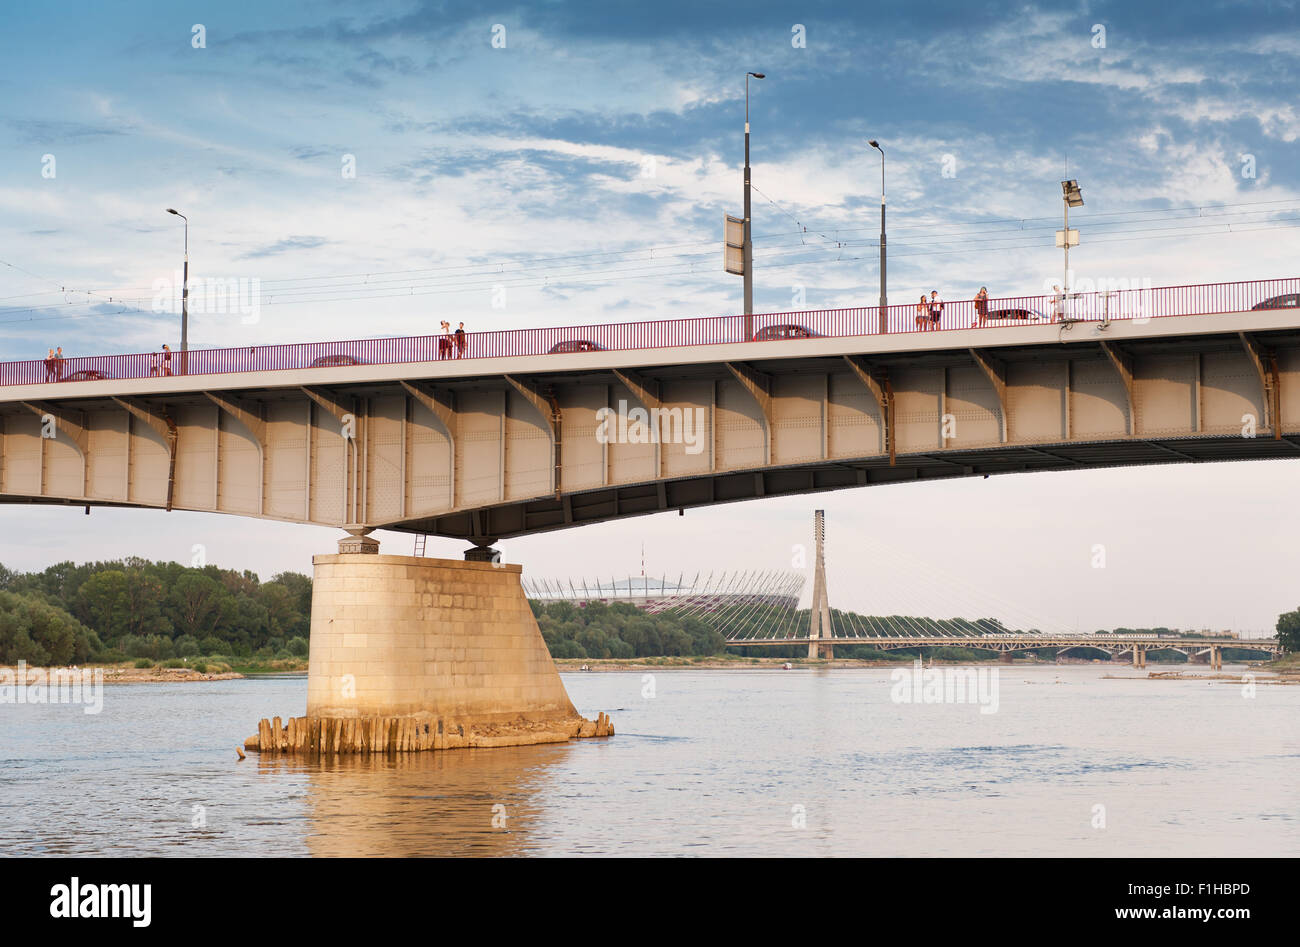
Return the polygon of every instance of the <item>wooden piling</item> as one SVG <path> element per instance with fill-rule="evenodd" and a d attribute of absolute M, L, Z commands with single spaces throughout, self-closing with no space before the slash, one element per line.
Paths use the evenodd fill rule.
<path fill-rule="evenodd" d="M 470 723 L 415 716 L 357 717 L 317 717 L 263 718 L 258 722 L 257 735 L 248 738 L 244 747 L 264 753 L 301 754 L 311 756 L 346 754 L 394 754 L 479 746 L 525 745 L 529 743 L 550 742 L 558 735 L 568 738 L 613 736 L 614 730 L 610 717 L 602 711 L 595 720 L 574 719 L 557 723 L 556 729 L 544 733 L 526 720 L 515 721 L 519 732 L 511 732 L 512 726 L 495 724 L 485 731 Z"/>

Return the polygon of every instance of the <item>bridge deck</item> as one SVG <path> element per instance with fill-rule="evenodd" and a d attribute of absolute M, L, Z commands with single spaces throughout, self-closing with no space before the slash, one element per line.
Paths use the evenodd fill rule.
<path fill-rule="evenodd" d="M 876 308 L 796 315 L 816 337 L 747 342 L 742 317 L 674 322 L 609 326 L 604 350 L 547 354 L 564 329 L 482 334 L 463 359 L 437 359 L 436 337 L 173 353 L 172 365 L 190 375 L 149 375 L 152 356 L 105 356 L 106 374 L 137 374 L 79 382 L 44 382 L 45 361 L 0 365 L 0 477 L 0 502 L 176 508 L 339 526 L 385 528 L 466 538 L 479 542 L 666 510 L 883 483 L 1125 465 L 1300 457 L 1300 309 L 1255 309 L 1263 295 L 1300 291 L 1300 279 L 1146 291 L 1152 299 L 1077 301 L 1083 321 L 971 327 L 965 303 L 950 304 L 944 331 L 872 332 Z M 312 362 L 349 346 L 373 358 L 365 365 L 311 367 Z M 755 327 L 790 324 L 795 314 L 753 316 Z M 1137 315 L 1162 298 L 1177 315 Z M 1225 299 L 1240 309 L 1186 313 Z M 1100 303 L 1111 305 L 1109 322 L 1095 313 Z"/>
<path fill-rule="evenodd" d="M 15 390 L 73 379 L 102 391 L 184 390 L 192 385 L 175 381 L 179 375 L 205 375 L 202 385 L 223 388 L 248 386 L 248 373 L 272 373 L 262 384 L 300 384 L 298 372 L 307 372 L 312 383 L 423 377 L 458 377 L 529 369 L 515 359 L 548 356 L 548 369 L 680 364 L 722 358 L 765 359 L 797 354 L 852 351 L 864 355 L 963 347 L 997 347 L 1074 340 L 1108 330 L 1107 338 L 1135 335 L 1126 329 L 1157 327 L 1135 334 L 1145 337 L 1213 330 L 1163 324 L 1170 317 L 1232 315 L 1239 325 L 1221 331 L 1257 331 L 1294 324 L 1300 277 L 1269 280 L 1074 294 L 1062 301 L 1044 295 L 990 299 L 985 312 L 1024 314 L 1026 318 L 982 318 L 973 299 L 946 303 L 938 322 L 921 321 L 913 304 L 854 308 L 466 333 L 463 346 L 441 335 L 305 343 L 171 352 L 67 357 L 54 365 L 43 359 L 0 363 L 0 397 L 11 401 L 32 396 Z M 807 337 L 772 339 L 757 345 L 754 340 L 792 326 Z M 153 381 L 161 387 L 106 385 L 121 380 Z M 551 351 L 574 343 L 593 346 L 590 351 Z M 621 359 L 613 353 L 637 353 Z"/>

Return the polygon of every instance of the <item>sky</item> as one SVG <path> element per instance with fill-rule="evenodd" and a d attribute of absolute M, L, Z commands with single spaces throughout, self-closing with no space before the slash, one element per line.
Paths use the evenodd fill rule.
<path fill-rule="evenodd" d="M 5 8 L 0 51 L 0 359 L 152 350 L 179 340 L 174 294 L 186 234 L 168 206 L 187 215 L 191 287 L 232 279 L 257 288 L 255 312 L 191 311 L 190 345 L 211 347 L 430 333 L 443 318 L 475 330 L 728 314 L 741 308 L 741 281 L 721 269 L 722 217 L 741 213 L 746 71 L 766 74 L 749 85 L 757 311 L 871 305 L 879 294 L 880 155 L 865 143 L 874 137 L 886 150 L 891 302 L 937 287 L 947 299 L 1040 292 L 1061 279 L 1060 180 L 1077 178 L 1083 190 L 1073 283 L 1125 280 L 1151 286 L 1294 276 L 1300 208 L 1300 113 L 1295 105 L 1300 19 L 1295 3 L 1185 3 L 1142 3 L 646 4 L 276 3 L 70 3 Z M 813 508 L 827 509 L 831 605 L 872 613 L 909 609 L 941 617 L 998 612 L 1061 630 L 1159 624 L 1263 631 L 1300 602 L 1300 508 L 1288 501 L 1300 476 L 1300 460 L 1034 474 L 870 488 L 640 518 L 503 542 L 503 555 L 538 576 L 640 573 L 671 574 L 790 567 L 810 537 Z M 338 531 L 205 514 L 0 507 L 0 563 L 23 569 L 131 554 L 189 562 L 196 544 L 218 565 L 261 572 L 309 571 L 311 554 L 332 551 Z M 381 533 L 385 551 L 409 552 L 411 537 Z M 429 553 L 459 558 L 462 543 L 434 539 Z"/>

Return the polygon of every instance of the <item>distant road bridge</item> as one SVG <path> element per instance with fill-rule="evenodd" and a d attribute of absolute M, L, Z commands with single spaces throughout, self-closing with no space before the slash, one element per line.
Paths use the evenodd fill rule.
<path fill-rule="evenodd" d="M 1148 464 L 1300 457 L 1300 278 L 992 302 L 983 314 L 969 301 L 949 303 L 934 332 L 907 306 L 890 307 L 882 334 L 879 308 L 754 315 L 751 339 L 743 316 L 473 333 L 460 344 L 437 336 L 81 358 L 0 363 L 0 502 L 184 509 L 366 530 L 381 528 L 461 538 L 481 547 L 506 538 L 661 511 L 868 485 L 1007 473 Z"/>
<path fill-rule="evenodd" d="M 782 638 L 733 638 L 726 641 L 729 646 L 787 646 L 797 645 L 824 646 L 864 645 L 881 651 L 928 647 L 954 647 L 998 652 L 1008 658 L 1015 652 L 1052 648 L 1060 651 L 1088 648 L 1104 651 L 1114 656 L 1131 653 L 1134 667 L 1146 667 L 1146 652 L 1165 650 L 1177 651 L 1191 659 L 1206 657 L 1211 668 L 1222 668 L 1222 651 L 1226 648 L 1276 655 L 1282 653 L 1278 639 L 1242 639 L 1225 636 L 1175 636 L 1099 634 L 1060 635 L 1014 632 L 1004 633 L 957 635 L 873 636 L 837 635 L 828 640 L 807 635 Z"/>

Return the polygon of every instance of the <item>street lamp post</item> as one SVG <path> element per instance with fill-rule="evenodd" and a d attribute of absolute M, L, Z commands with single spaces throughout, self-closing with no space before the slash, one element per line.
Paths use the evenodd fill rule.
<path fill-rule="evenodd" d="M 1077 180 L 1061 181 L 1063 196 L 1063 230 L 1058 232 L 1058 245 L 1064 249 L 1064 271 L 1062 287 L 1062 295 L 1069 293 L 1069 250 L 1072 245 L 1078 245 L 1078 231 L 1069 229 L 1068 218 L 1068 212 L 1071 207 L 1081 207 L 1084 203 L 1081 193 L 1081 189 Z"/>
<path fill-rule="evenodd" d="M 181 339 L 180 347 L 182 352 L 180 362 L 181 374 L 187 374 L 188 326 L 188 218 L 173 208 L 167 208 L 167 212 L 181 218 L 184 222 L 184 254 L 183 277 L 182 314 Z"/>
<path fill-rule="evenodd" d="M 761 80 L 766 77 L 764 73 L 747 72 L 745 80 L 746 86 L 745 92 L 746 96 L 744 147 L 745 151 L 744 171 L 743 222 L 743 242 L 744 270 L 743 274 L 744 294 L 744 331 L 746 342 L 753 338 L 753 273 L 752 250 L 751 204 L 750 135 L 749 110 L 749 77 Z"/>
<path fill-rule="evenodd" d="M 883 149 L 876 140 L 869 140 L 869 145 L 879 151 L 881 155 L 881 220 L 880 243 L 880 288 L 879 311 L 879 333 L 884 334 L 888 331 L 887 300 L 886 257 L 886 208 L 885 185 L 885 154 Z"/>

